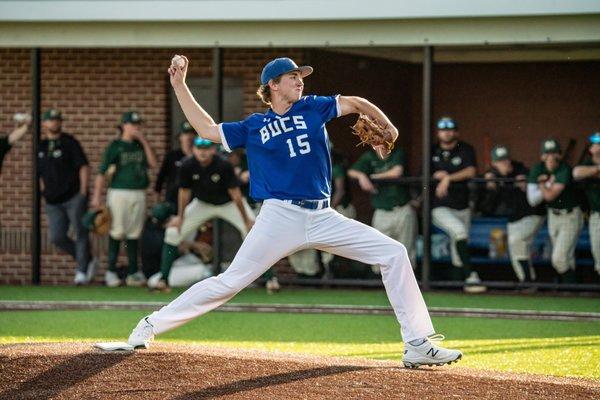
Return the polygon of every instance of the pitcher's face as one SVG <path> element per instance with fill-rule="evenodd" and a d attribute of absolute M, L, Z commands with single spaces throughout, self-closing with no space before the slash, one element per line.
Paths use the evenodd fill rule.
<path fill-rule="evenodd" d="M 283 98 L 283 99 L 292 103 L 298 101 L 301 97 L 303 92 L 304 84 L 300 72 L 295 71 L 295 72 L 288 73 L 281 76 L 281 80 L 278 84 L 278 90 Z"/>

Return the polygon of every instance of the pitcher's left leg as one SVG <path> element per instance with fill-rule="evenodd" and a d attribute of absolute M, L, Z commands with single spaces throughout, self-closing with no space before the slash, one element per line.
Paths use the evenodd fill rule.
<path fill-rule="evenodd" d="M 432 335 L 434 331 L 430 317 L 412 269 L 405 246 L 374 229 L 357 221 L 346 218 L 331 209 L 330 212 L 319 215 L 316 222 L 309 230 L 308 234 L 311 245 L 319 249 L 362 262 L 370 265 L 377 264 L 381 265 L 382 279 L 389 299 L 401 328 L 402 338 L 407 342 Z"/>

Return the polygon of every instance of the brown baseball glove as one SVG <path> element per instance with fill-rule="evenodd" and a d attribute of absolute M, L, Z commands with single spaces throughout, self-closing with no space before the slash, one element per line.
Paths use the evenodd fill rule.
<path fill-rule="evenodd" d="M 369 145 L 373 147 L 380 158 L 383 158 L 390 154 L 394 147 L 394 141 L 397 139 L 395 134 L 389 125 L 384 125 L 364 114 L 360 114 L 358 119 L 355 124 L 351 127 L 353 134 L 358 136 L 360 140 L 359 145 Z"/>
<path fill-rule="evenodd" d="M 94 223 L 94 233 L 101 235 L 106 235 L 110 231 L 112 219 L 110 210 L 105 206 L 100 209 L 96 215 Z"/>

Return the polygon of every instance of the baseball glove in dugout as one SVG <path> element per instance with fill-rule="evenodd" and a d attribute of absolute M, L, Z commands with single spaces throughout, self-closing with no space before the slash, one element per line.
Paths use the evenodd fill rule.
<path fill-rule="evenodd" d="M 89 231 L 102 236 L 108 234 L 109 230 L 110 230 L 112 218 L 111 217 L 110 210 L 105 206 L 98 210 L 90 210 L 83 216 L 82 221 L 83 224 Z"/>
<path fill-rule="evenodd" d="M 383 159 L 390 154 L 394 147 L 394 142 L 396 139 L 396 135 L 388 124 L 384 125 L 364 114 L 360 114 L 358 119 L 355 124 L 351 127 L 353 134 L 358 136 L 360 140 L 359 145 L 369 145 L 373 147 L 379 157 Z"/>

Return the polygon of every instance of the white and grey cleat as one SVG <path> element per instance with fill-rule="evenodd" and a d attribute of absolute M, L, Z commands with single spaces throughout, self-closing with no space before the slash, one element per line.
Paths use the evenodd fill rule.
<path fill-rule="evenodd" d="M 421 344 L 416 346 L 409 343 L 405 343 L 404 355 L 402 361 L 406 368 L 415 369 L 421 366 L 440 366 L 456 362 L 462 358 L 462 354 L 459 350 L 447 349 L 440 346 L 435 343 L 444 339 L 444 336 L 437 334 L 430 337 Z"/>
<path fill-rule="evenodd" d="M 127 343 L 135 349 L 142 348 L 146 349 L 150 347 L 150 344 L 154 338 L 153 325 L 148 321 L 148 317 L 144 317 L 137 325 L 133 330 L 128 339 Z"/>

